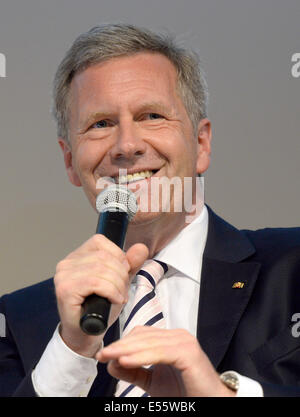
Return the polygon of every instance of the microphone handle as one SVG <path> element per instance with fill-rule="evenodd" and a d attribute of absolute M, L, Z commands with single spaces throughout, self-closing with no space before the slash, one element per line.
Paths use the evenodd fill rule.
<path fill-rule="evenodd" d="M 91 293 L 85 300 L 83 304 L 83 312 L 80 321 L 80 327 L 86 334 L 93 335 L 101 335 L 107 328 L 111 305 L 110 301 L 105 298 Z M 97 226 L 96 233 L 102 234 L 121 248 L 123 250 L 128 225 L 129 221 L 129 217 L 127 213 L 122 211 L 108 211 L 100 213 Z"/>

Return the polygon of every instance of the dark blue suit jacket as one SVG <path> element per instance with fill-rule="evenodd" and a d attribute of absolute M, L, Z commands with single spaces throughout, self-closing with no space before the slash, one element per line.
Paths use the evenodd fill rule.
<path fill-rule="evenodd" d="M 265 396 L 300 396 L 300 337 L 294 337 L 291 330 L 293 313 L 300 312 L 300 228 L 290 228 L 264 229 L 256 231 L 238 230 L 224 221 L 209 208 L 209 223 L 208 236 L 203 258 L 199 307 L 197 334 L 199 342 L 218 371 L 233 370 L 258 381 L 262 384 Z M 53 283 L 53 279 L 43 282 L 2 297 L 0 301 L 0 312 L 6 316 L 6 337 L 0 337 L 0 396 L 35 396 L 30 373 L 39 360 L 59 321 Z M 116 382 L 106 371 L 106 366 L 101 364 L 101 379 L 97 377 L 88 396 L 112 396 Z M 119 337 L 118 322 L 108 332 L 105 338 L 105 345 Z M 243 288 L 232 288 L 233 284 L 238 281 L 244 283 Z"/>

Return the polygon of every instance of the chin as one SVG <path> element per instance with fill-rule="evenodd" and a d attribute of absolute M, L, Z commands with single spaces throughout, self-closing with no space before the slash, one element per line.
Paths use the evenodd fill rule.
<path fill-rule="evenodd" d="M 156 221 L 166 215 L 168 213 L 154 212 L 142 212 L 138 211 L 130 223 L 131 225 L 136 226 L 150 224 Z"/>
<path fill-rule="evenodd" d="M 137 213 L 131 221 L 130 224 L 133 226 L 144 226 L 153 224 L 153 227 L 155 223 L 160 223 L 162 228 L 168 223 L 172 221 L 174 221 L 175 218 L 179 219 L 180 216 L 181 218 L 181 213 L 175 212 L 168 212 L 164 211 L 154 212 L 142 212 L 138 211 Z"/>

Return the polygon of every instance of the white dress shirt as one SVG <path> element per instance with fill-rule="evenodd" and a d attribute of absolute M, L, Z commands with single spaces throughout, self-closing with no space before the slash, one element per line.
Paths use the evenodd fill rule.
<path fill-rule="evenodd" d="M 208 225 L 208 213 L 205 205 L 199 216 L 187 226 L 164 248 L 154 257 L 168 264 L 168 271 L 156 286 L 156 293 L 160 300 L 167 327 L 169 329 L 181 328 L 189 331 L 192 335 L 196 336 L 202 260 L 207 237 Z M 97 374 L 97 361 L 77 354 L 68 348 L 61 339 L 57 328 L 44 353 L 32 374 L 32 380 L 37 396 L 87 396 L 93 382 Z M 236 373 L 239 379 L 239 388 L 236 396 L 263 396 L 263 390 L 259 383 Z M 129 300 L 119 316 L 121 330 L 132 308 L 136 283 L 134 278 L 129 293 Z"/>

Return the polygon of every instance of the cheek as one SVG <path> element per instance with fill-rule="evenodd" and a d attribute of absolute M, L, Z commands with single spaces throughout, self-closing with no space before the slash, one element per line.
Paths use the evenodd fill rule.
<path fill-rule="evenodd" d="M 75 155 L 75 161 L 76 169 L 79 175 L 84 177 L 92 174 L 99 164 L 103 155 L 99 151 L 98 147 L 94 146 L 90 146 L 92 145 L 87 143 L 82 145 L 77 148 Z"/>
<path fill-rule="evenodd" d="M 154 134 L 149 141 L 154 148 L 161 154 L 171 161 L 179 158 L 184 158 L 186 153 L 188 152 L 189 147 L 182 131 L 174 124 L 174 126 L 172 126 L 167 129 L 161 129 L 156 135 Z"/>
<path fill-rule="evenodd" d="M 187 137 L 182 135 L 173 136 L 173 140 L 168 147 L 170 156 L 176 164 L 178 164 L 184 169 L 188 168 L 192 168 L 196 161 L 197 155 L 197 141 L 192 138 Z"/>

